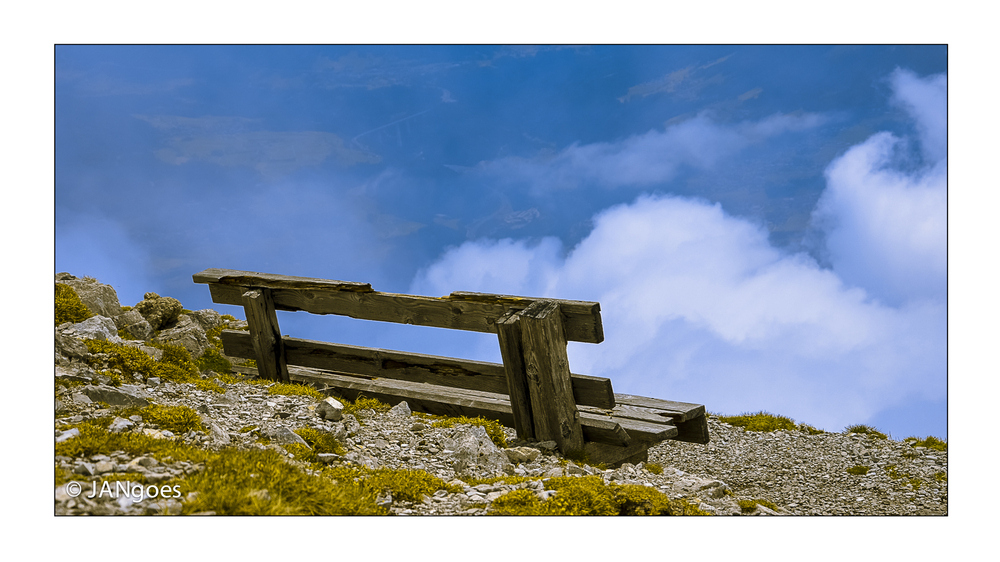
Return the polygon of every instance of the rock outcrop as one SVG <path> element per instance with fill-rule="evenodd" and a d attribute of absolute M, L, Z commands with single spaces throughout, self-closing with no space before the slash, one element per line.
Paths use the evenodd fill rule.
<path fill-rule="evenodd" d="M 144 294 L 144 300 L 136 304 L 134 308 L 147 321 L 154 331 L 159 330 L 177 321 L 183 309 L 183 307 L 179 301 L 171 297 L 162 297 L 153 292 L 148 292 Z"/>
<path fill-rule="evenodd" d="M 82 279 L 76 277 L 68 273 L 58 273 L 55 278 L 56 282 L 63 283 L 72 287 L 89 310 L 95 314 L 107 317 L 112 317 L 120 313 L 121 306 L 115 291 L 110 285 L 103 284 L 95 279 L 86 277 Z"/>

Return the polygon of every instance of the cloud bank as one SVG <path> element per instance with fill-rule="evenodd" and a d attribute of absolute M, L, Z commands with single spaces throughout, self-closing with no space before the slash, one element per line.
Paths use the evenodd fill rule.
<path fill-rule="evenodd" d="M 938 409 L 923 413 L 935 435 L 945 436 L 943 401 L 946 395 L 945 194 L 941 106 L 945 77 L 920 78 L 901 70 L 892 76 L 894 99 L 914 121 L 925 162 L 915 170 L 894 165 L 902 139 L 881 132 L 847 151 L 826 168 L 826 190 L 815 212 L 815 223 L 825 237 L 833 268 L 822 268 L 811 256 L 780 251 L 770 244 L 764 227 L 724 212 L 719 204 L 667 195 L 642 195 L 629 204 L 608 208 L 594 217 L 592 232 L 568 251 L 558 239 L 471 241 L 449 250 L 414 279 L 412 292 L 435 295 L 464 290 L 600 301 L 607 339 L 600 345 L 570 344 L 573 371 L 613 378 L 616 390 L 704 404 L 712 411 L 731 414 L 764 408 L 835 432 L 850 424 L 871 422 L 881 412 L 916 402 L 941 404 Z M 687 164 L 715 156 L 720 163 L 729 147 L 809 124 L 810 117 L 780 116 L 735 128 L 721 127 L 702 116 L 681 126 L 612 144 L 569 147 L 546 165 L 534 163 L 530 173 L 546 179 L 581 177 L 594 174 L 609 185 L 666 178 L 680 162 L 672 149 L 686 146 Z"/>

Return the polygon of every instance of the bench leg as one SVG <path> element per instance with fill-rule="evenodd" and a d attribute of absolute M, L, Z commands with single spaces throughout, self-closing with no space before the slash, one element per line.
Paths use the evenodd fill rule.
<path fill-rule="evenodd" d="M 583 451 L 584 439 L 578 410 L 574 399 L 562 319 L 558 303 L 553 301 L 536 301 L 520 313 L 521 338 L 525 373 L 536 440 L 554 440 L 563 454 Z"/>
<path fill-rule="evenodd" d="M 286 383 L 290 381 L 271 291 L 267 289 L 254 289 L 245 292 L 242 296 L 243 303 L 254 347 L 257 357 L 258 374 L 265 379 Z"/>
<path fill-rule="evenodd" d="M 509 311 L 497 321 L 496 324 L 502 359 L 506 376 L 508 393 L 510 400 L 515 429 L 520 439 L 531 440 L 535 439 L 534 425 L 523 357 L 522 340 L 520 321 L 520 311 Z"/>

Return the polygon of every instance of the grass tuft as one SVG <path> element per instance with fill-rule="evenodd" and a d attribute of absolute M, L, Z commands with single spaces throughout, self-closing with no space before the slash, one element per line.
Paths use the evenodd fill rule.
<path fill-rule="evenodd" d="M 870 426 L 858 424 L 859 425 L 852 425 L 845 428 L 845 433 L 851 433 L 864 434 L 879 439 L 888 439 L 887 435 Z"/>
<path fill-rule="evenodd" d="M 744 414 L 737 416 L 720 416 L 719 420 L 734 426 L 742 427 L 748 431 L 771 432 L 778 430 L 796 430 L 798 427 L 793 420 L 789 418 L 761 411 L 753 414 Z"/>

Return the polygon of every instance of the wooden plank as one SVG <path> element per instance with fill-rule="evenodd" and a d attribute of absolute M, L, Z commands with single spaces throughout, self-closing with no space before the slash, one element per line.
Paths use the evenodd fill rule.
<path fill-rule="evenodd" d="M 629 438 L 624 444 L 621 440 L 620 433 L 615 429 L 616 436 L 603 436 L 599 439 L 589 439 L 596 441 L 617 445 L 627 444 L 637 442 L 655 443 L 672 438 L 678 434 L 678 430 L 675 426 L 668 424 L 654 423 L 608 415 L 580 411 L 580 423 L 595 429 L 599 426 L 598 421 L 610 421 L 620 426 L 627 434 Z M 594 436 L 594 429 L 589 433 Z"/>
<path fill-rule="evenodd" d="M 376 292 L 367 284 L 283 276 L 241 271 L 209 269 L 194 275 L 195 282 L 209 284 L 213 303 L 242 305 L 242 293 L 251 288 L 271 288 L 276 310 L 303 311 L 318 314 L 335 314 L 361 319 L 491 333 L 496 333 L 495 321 L 513 306 L 511 297 L 488 295 L 473 297 L 461 293 L 457 296 L 433 297 Z M 599 343 L 604 339 L 599 303 L 583 301 L 560 301 L 566 340 Z M 538 299 L 524 299 L 517 301 L 517 307 L 525 307 Z"/>
<path fill-rule="evenodd" d="M 702 444 L 707 444 L 710 440 L 710 436 L 707 421 L 707 416 L 703 416 L 705 415 L 682 422 L 676 423 L 678 434 L 674 439 L 681 441 Z"/>
<path fill-rule="evenodd" d="M 519 320 L 521 315 L 516 311 L 511 310 L 497 321 L 498 337 L 507 385 L 508 394 L 511 405 L 515 430 L 522 439 L 534 439 L 534 425 L 524 363 Z"/>
<path fill-rule="evenodd" d="M 271 380 L 283 382 L 289 382 L 289 377 L 283 347 L 273 302 L 268 289 L 246 291 L 242 296 L 242 300 L 250 330 L 249 334 L 255 351 L 255 357 L 262 377 Z"/>
<path fill-rule="evenodd" d="M 584 451 L 589 463 L 593 465 L 602 464 L 617 467 L 627 462 L 633 464 L 637 464 L 648 460 L 648 448 L 652 445 L 647 442 L 634 443 L 626 447 L 617 446 L 596 442 L 588 442 L 585 447 Z"/>
<path fill-rule="evenodd" d="M 454 300 L 505 304 L 508 310 L 522 310 L 535 301 L 542 300 L 550 300 L 560 304 L 560 312 L 563 316 L 567 341 L 586 341 L 592 343 L 601 343 L 604 339 L 603 326 L 600 311 L 600 303 L 593 301 L 582 301 L 519 296 L 458 291 L 454 291 L 445 299 Z M 588 323 L 579 322 L 586 316 L 591 317 Z"/>
<path fill-rule="evenodd" d="M 289 366 L 292 381 L 307 383 L 354 401 L 360 393 L 393 405 L 405 400 L 413 411 L 421 411 L 438 415 L 481 417 L 496 420 L 512 428 L 514 420 L 508 397 L 504 395 L 460 389 L 444 389 L 421 383 L 359 377 L 294 366 Z M 677 430 L 670 426 L 657 425 L 606 416 L 589 416 L 581 416 L 581 424 L 586 440 L 621 446 L 623 442 L 656 442 L 670 437 Z M 253 368 L 240 367 L 239 371 L 253 375 Z"/>
<path fill-rule="evenodd" d="M 681 422 L 696 418 L 705 415 L 705 405 L 670 401 L 653 398 L 616 393 L 615 398 L 616 404 L 618 404 L 640 408 L 646 408 L 667 413 L 677 422 Z"/>
<path fill-rule="evenodd" d="M 374 292 L 369 283 L 348 282 L 315 278 L 287 276 L 247 271 L 210 268 L 193 275 L 194 283 L 216 283 L 226 285 L 275 289 L 309 289 L 360 292 Z"/>
<path fill-rule="evenodd" d="M 424 382 L 451 387 L 507 394 L 507 376 L 503 364 L 467 360 L 300 339 L 285 336 L 282 340 L 287 364 L 369 376 Z M 571 374 L 574 398 L 578 404 L 607 408 L 614 407 L 614 393 L 609 379 L 575 374 Z M 226 356 L 256 359 L 250 334 L 243 331 L 225 330 L 221 336 Z"/>
<path fill-rule="evenodd" d="M 498 421 L 512 427 L 513 419 L 508 401 L 504 395 L 485 393 L 477 393 L 461 389 L 445 389 L 421 383 L 412 383 L 382 379 L 372 380 L 340 374 L 324 372 L 293 366 L 291 370 L 291 377 L 293 381 L 311 384 L 326 392 L 333 390 L 335 394 L 354 401 L 360 394 L 393 405 L 406 400 L 411 410 L 439 415 L 476 417 L 480 416 Z"/>
<path fill-rule="evenodd" d="M 519 313 L 524 364 L 536 438 L 543 440 L 554 440 L 562 453 L 583 452 L 584 438 L 580 422 L 580 416 L 573 396 L 565 338 L 563 334 L 563 323 L 559 310 L 559 303 L 548 301 L 537 301 Z"/>

